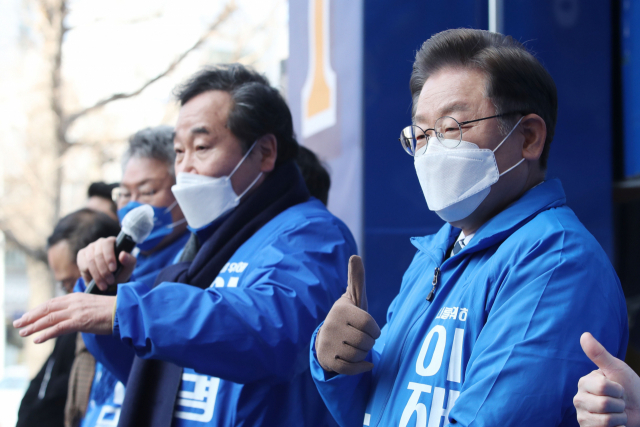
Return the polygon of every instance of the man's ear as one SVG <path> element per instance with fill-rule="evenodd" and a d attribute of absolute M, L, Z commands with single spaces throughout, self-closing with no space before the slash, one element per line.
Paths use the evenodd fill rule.
<path fill-rule="evenodd" d="M 531 161 L 535 161 L 539 159 L 543 151 L 547 134 L 546 124 L 542 118 L 536 114 L 530 114 L 523 117 L 521 124 L 523 127 L 523 132 L 525 139 L 523 145 L 522 154 L 524 158 Z"/>
<path fill-rule="evenodd" d="M 275 167 L 276 162 L 277 158 L 277 141 L 276 137 L 272 134 L 267 134 L 258 139 L 256 149 L 262 155 L 261 162 L 261 171 L 264 173 L 268 173 L 272 171 Z"/>

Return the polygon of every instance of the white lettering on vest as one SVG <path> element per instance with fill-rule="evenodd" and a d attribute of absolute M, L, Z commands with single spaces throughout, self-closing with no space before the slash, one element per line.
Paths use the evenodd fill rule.
<path fill-rule="evenodd" d="M 448 381 L 459 383 L 461 382 L 461 372 L 462 356 L 462 352 L 464 333 L 464 329 L 456 328 L 450 357 L 449 362 L 449 368 L 447 378 Z"/>
<path fill-rule="evenodd" d="M 204 423 L 210 422 L 212 420 L 220 379 L 197 374 L 183 373 L 182 378 L 183 384 L 186 382 L 194 382 L 194 387 L 193 391 L 180 390 L 176 404 L 176 408 L 180 407 L 192 409 L 189 411 L 174 411 L 174 417 Z"/>
<path fill-rule="evenodd" d="M 410 382 L 407 388 L 414 391 L 413 392 L 408 402 L 403 411 L 399 426 L 403 427 L 407 426 L 414 412 L 416 412 L 417 419 L 416 422 L 416 427 L 426 427 L 427 417 L 427 413 L 426 406 L 422 403 L 418 403 L 421 393 L 431 393 L 432 386 L 418 383 Z"/>
<path fill-rule="evenodd" d="M 429 417 L 428 427 L 439 427 L 441 417 L 444 417 L 444 422 L 443 427 L 449 424 L 448 416 L 456 401 L 460 393 L 459 391 L 453 390 L 449 391 L 447 406 L 443 407 L 446 389 L 438 387 L 435 387 Z"/>
<path fill-rule="evenodd" d="M 440 368 L 443 358 L 444 351 L 446 343 L 446 329 L 441 325 L 436 325 L 431 330 L 426 337 L 419 354 L 416 364 L 416 372 L 422 376 L 432 376 L 436 374 Z M 426 355 L 432 338 L 434 334 L 438 335 L 436 346 L 429 365 L 425 368 L 424 365 Z"/>

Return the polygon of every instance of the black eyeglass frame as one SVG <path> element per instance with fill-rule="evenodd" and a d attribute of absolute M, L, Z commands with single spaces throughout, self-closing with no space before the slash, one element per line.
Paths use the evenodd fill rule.
<path fill-rule="evenodd" d="M 459 145 L 462 140 L 462 126 L 468 124 L 481 121 L 510 115 L 517 114 L 525 115 L 530 113 L 516 112 L 512 112 L 499 114 L 482 118 L 462 122 L 458 122 L 454 117 L 448 116 L 443 116 L 437 119 L 436 123 L 441 119 L 446 117 L 450 118 L 456 122 L 460 131 L 460 138 L 457 145 Z M 435 128 L 428 128 L 424 131 L 419 125 L 409 125 L 414 126 L 422 131 L 426 137 L 431 138 L 426 132 L 432 129 L 436 135 L 438 139 L 437 132 Z M 417 144 L 412 144 L 414 145 L 413 150 L 414 154 L 408 153 L 405 147 L 405 150 L 409 155 L 414 156 L 417 150 L 415 146 Z M 401 132 L 401 137 L 397 139 L 399 140 L 404 149 L 404 144 L 402 144 L 402 134 L 405 128 Z M 412 140 L 416 141 L 415 136 Z M 428 145 L 428 138 L 427 143 L 425 147 Z M 456 148 L 454 147 L 447 147 L 450 148 Z"/>

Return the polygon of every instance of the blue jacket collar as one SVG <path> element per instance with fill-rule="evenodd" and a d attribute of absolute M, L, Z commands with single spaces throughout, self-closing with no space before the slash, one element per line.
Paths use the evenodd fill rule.
<path fill-rule="evenodd" d="M 561 206 L 566 205 L 566 197 L 562 185 L 558 179 L 550 179 L 531 189 L 504 210 L 480 227 L 471 241 L 461 252 L 469 253 L 482 250 L 504 240 L 542 211 Z M 410 240 L 414 246 L 425 253 L 431 253 L 440 259 L 444 258 L 446 252 L 460 233 L 460 229 L 453 227 L 447 223 L 434 235 L 419 237 L 414 237 Z"/>

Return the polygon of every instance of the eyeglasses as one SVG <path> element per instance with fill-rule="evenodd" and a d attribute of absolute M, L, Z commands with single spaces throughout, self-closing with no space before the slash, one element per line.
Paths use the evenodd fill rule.
<path fill-rule="evenodd" d="M 133 200 L 143 204 L 152 204 L 154 196 L 159 192 L 166 189 L 161 187 L 162 183 L 160 182 L 152 182 L 150 181 L 132 189 L 122 186 L 115 188 L 112 193 L 113 200 L 118 204 L 125 204 Z"/>
<path fill-rule="evenodd" d="M 505 113 L 463 122 L 459 122 L 451 116 L 443 116 L 436 120 L 434 128 L 429 128 L 425 130 L 416 125 L 407 126 L 401 132 L 399 140 L 403 148 L 409 155 L 414 156 L 420 151 L 423 153 L 427 146 L 430 138 L 433 136 L 428 133 L 433 131 L 437 139 L 442 145 L 448 148 L 456 148 L 462 140 L 462 126 L 472 123 L 485 120 L 520 113 L 514 112 L 509 113 Z"/>

